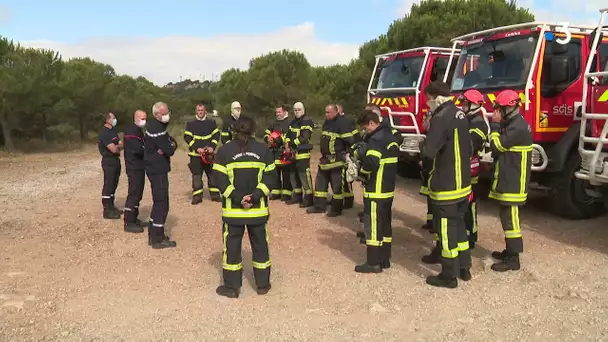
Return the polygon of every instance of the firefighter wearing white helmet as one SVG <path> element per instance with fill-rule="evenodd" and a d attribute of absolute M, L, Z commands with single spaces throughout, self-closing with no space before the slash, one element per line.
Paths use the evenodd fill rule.
<path fill-rule="evenodd" d="M 300 203 L 300 207 L 305 208 L 313 205 L 313 193 L 312 178 L 310 168 L 311 151 L 313 147 L 310 140 L 313 130 L 314 122 L 305 115 L 305 108 L 302 102 L 298 102 L 293 105 L 295 119 L 290 122 L 288 132 L 286 138 L 286 148 L 291 151 L 295 151 L 295 170 L 290 175 L 291 184 L 293 189 L 293 198 L 285 203 L 292 204 Z"/>
<path fill-rule="evenodd" d="M 222 144 L 226 144 L 233 139 L 234 127 L 235 123 L 239 118 L 241 114 L 241 105 L 238 101 L 234 101 L 231 105 L 231 115 L 221 121 L 223 121 L 221 136 L 221 140 Z"/>

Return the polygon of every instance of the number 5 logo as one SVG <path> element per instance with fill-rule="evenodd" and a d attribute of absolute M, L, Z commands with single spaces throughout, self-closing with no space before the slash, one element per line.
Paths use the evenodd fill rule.
<path fill-rule="evenodd" d="M 567 36 L 564 38 L 560 38 L 556 39 L 556 42 L 562 45 L 568 44 L 571 40 L 571 34 L 569 30 L 569 24 L 568 22 L 564 22 L 562 23 L 558 23 L 558 25 L 562 25 L 556 28 L 557 31 L 565 34 Z"/>

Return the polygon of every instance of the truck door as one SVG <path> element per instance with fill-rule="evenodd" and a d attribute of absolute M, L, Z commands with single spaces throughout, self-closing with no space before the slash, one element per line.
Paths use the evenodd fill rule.
<path fill-rule="evenodd" d="M 583 82 L 582 73 L 584 69 L 583 65 L 586 59 L 582 54 L 582 38 L 573 36 L 570 42 L 562 45 L 554 41 L 546 41 L 542 63 L 540 116 L 536 131 L 542 135 L 550 135 L 549 139 L 557 138 L 571 126 L 576 117 L 577 110 L 582 106 L 582 89 Z"/>
<path fill-rule="evenodd" d="M 592 113 L 601 113 L 608 114 L 608 77 L 601 77 L 598 84 L 591 89 L 591 103 Z M 603 41 L 598 49 L 599 55 L 599 66 L 598 71 L 604 71 L 608 72 L 608 38 L 604 38 Z M 593 132 L 593 136 L 598 136 L 601 132 L 605 120 L 595 120 L 592 126 Z"/>

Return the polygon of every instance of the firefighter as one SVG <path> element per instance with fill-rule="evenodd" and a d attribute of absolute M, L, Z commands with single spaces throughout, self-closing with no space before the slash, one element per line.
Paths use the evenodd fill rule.
<path fill-rule="evenodd" d="M 427 210 L 426 217 L 426 221 L 421 227 L 421 229 L 431 230 L 433 226 L 433 217 L 432 202 L 430 197 L 429 188 L 429 180 L 430 172 L 433 168 L 433 164 L 432 159 L 424 158 L 420 154 L 420 159 L 419 163 L 420 169 L 421 185 L 418 193 L 426 197 Z M 430 116 L 431 112 L 427 112 L 426 116 L 425 114 L 423 125 L 426 132 L 430 129 Z"/>
<path fill-rule="evenodd" d="M 483 152 L 489 128 L 483 116 L 483 108 L 484 100 L 483 95 L 478 90 L 472 89 L 467 91 L 461 96 L 460 101 L 469 123 L 469 131 L 471 138 L 473 151 L 473 155 L 471 159 L 471 175 L 472 193 L 470 197 L 468 210 L 465 216 L 465 221 L 469 243 L 469 248 L 474 250 L 478 238 L 477 201 L 477 190 L 479 161 Z"/>
<path fill-rule="evenodd" d="M 284 147 L 287 133 L 289 130 L 289 124 L 287 107 L 284 104 L 274 109 L 276 118 L 265 131 L 264 140 L 266 142 L 273 153 L 276 167 L 277 181 L 277 187 L 273 189 L 270 198 L 272 200 L 280 199 L 285 202 L 289 201 L 292 197 L 292 187 L 290 179 L 290 174 L 292 170 L 291 160 L 289 164 L 284 162 Z"/>
<path fill-rule="evenodd" d="M 516 92 L 511 90 L 503 90 L 496 98 L 494 105 L 495 111 L 492 117 L 491 130 L 489 139 L 494 161 L 493 181 L 489 197 L 500 202 L 500 217 L 505 236 L 506 249 L 501 252 L 495 251 L 491 255 L 499 261 L 490 267 L 495 271 L 501 272 L 520 269 L 519 254 L 523 252 L 523 243 L 520 223 L 519 208 L 526 203 L 531 170 L 531 159 L 533 139 L 531 129 L 528 123 L 519 112 L 520 98 Z"/>
<path fill-rule="evenodd" d="M 270 280 L 271 262 L 269 257 L 267 223 L 269 218 L 268 197 L 275 185 L 276 179 L 276 167 L 273 154 L 263 143 L 255 141 L 252 136 L 255 131 L 255 124 L 254 120 L 243 115 L 235 125 L 235 135 L 234 140 L 218 149 L 213 175 L 223 197 L 222 208 L 223 234 L 223 277 L 224 283 L 215 290 L 217 294 L 231 298 L 238 298 L 242 282 L 243 267 L 241 253 L 242 239 L 246 228 L 248 233 L 251 245 L 253 270 L 258 294 L 262 295 L 268 293 L 271 287 Z"/>
<path fill-rule="evenodd" d="M 219 190 L 213 185 L 212 170 L 213 155 L 217 146 L 220 135 L 217 125 L 214 120 L 207 118 L 207 112 L 204 104 L 197 104 L 196 109 L 195 120 L 187 122 L 184 134 L 184 139 L 189 147 L 189 151 L 190 161 L 188 165 L 192 175 L 192 199 L 191 204 L 194 205 L 201 203 L 203 199 L 203 192 L 204 188 L 203 181 L 203 172 L 207 175 L 209 191 L 211 200 L 215 202 L 220 202 L 220 197 Z"/>
<path fill-rule="evenodd" d="M 292 199 L 285 203 L 290 204 L 300 203 L 300 207 L 305 208 L 313 206 L 313 192 L 312 179 L 310 167 L 310 160 L 312 147 L 311 138 L 314 124 L 312 120 L 307 117 L 305 113 L 305 108 L 302 102 L 298 102 L 293 105 L 295 119 L 289 123 L 289 130 L 286 137 L 286 142 L 287 150 L 295 152 L 295 166 L 291 174 L 291 184 L 294 192 Z"/>
<path fill-rule="evenodd" d="M 121 213 L 115 206 L 115 192 L 118 185 L 121 172 L 120 152 L 123 148 L 123 143 L 119 138 L 115 128 L 117 124 L 117 120 L 114 114 L 110 112 L 105 117 L 105 122 L 99 134 L 98 149 L 102 157 L 101 164 L 103 172 L 102 204 L 103 208 L 103 219 L 120 219 Z"/>
<path fill-rule="evenodd" d="M 348 182 L 346 178 L 346 172 L 347 168 L 345 166 L 342 170 L 342 185 L 343 205 L 343 209 L 351 209 L 354 205 L 354 195 L 353 191 L 352 182 Z M 335 104 L 338 109 L 338 114 L 346 119 L 346 121 L 351 125 L 354 135 L 355 143 L 360 136 L 356 130 L 354 120 L 346 117 L 341 104 Z"/>
<path fill-rule="evenodd" d="M 320 147 L 321 157 L 319 163 L 319 168 L 316 176 L 314 196 L 314 206 L 307 208 L 307 213 L 322 213 L 326 212 L 327 205 L 328 187 L 331 183 L 332 191 L 331 207 L 327 215 L 329 217 L 333 217 L 341 215 L 343 202 L 342 187 L 342 170 L 345 166 L 346 155 L 352 148 L 355 142 L 355 134 L 359 133 L 353 130 L 351 124 L 342 116 L 339 115 L 337 106 L 334 104 L 328 104 L 325 109 L 325 113 L 326 119 L 322 128 L 320 143 Z"/>
<path fill-rule="evenodd" d="M 221 140 L 222 144 L 226 144 L 233 139 L 233 129 L 236 122 L 239 118 L 241 114 L 241 106 L 238 101 L 234 101 L 231 105 L 231 115 L 226 118 L 221 121 L 223 121 L 221 135 Z"/>
<path fill-rule="evenodd" d="M 436 81 L 429 84 L 424 91 L 429 100 L 427 104 L 432 111 L 430 125 L 426 138 L 420 144 L 421 157 L 433 160 L 433 167 L 429 173 L 429 195 L 432 201 L 433 219 L 433 233 L 437 234 L 438 243 L 431 254 L 426 258 L 434 258 L 442 263 L 442 270 L 438 275 L 427 277 L 426 281 L 429 285 L 450 288 L 456 288 L 458 284 L 457 276 L 466 281 L 471 279 L 470 269 L 471 265 L 471 258 L 464 220 L 468 205 L 468 198 L 471 192 L 470 175 L 471 139 L 468 131 L 469 126 L 464 113 L 450 100 L 449 86 L 443 82 Z"/>
<path fill-rule="evenodd" d="M 143 222 L 138 218 L 139 214 L 139 205 L 142 198 L 145 185 L 144 143 L 144 135 L 142 129 L 146 126 L 147 113 L 141 110 L 137 110 L 134 115 L 134 122 L 126 127 L 123 138 L 124 140 L 124 155 L 126 172 L 128 179 L 128 193 L 124 207 L 124 231 L 134 233 L 142 233 L 147 223 Z"/>
<path fill-rule="evenodd" d="M 365 152 L 354 152 L 361 159 L 361 167 L 359 173 L 365 178 L 364 185 L 364 223 L 365 243 L 367 247 L 367 262 L 355 267 L 355 271 L 361 273 L 381 273 L 383 268 L 390 268 L 390 264 L 392 237 L 392 210 L 397 170 L 399 146 L 389 127 L 381 124 L 378 115 L 372 111 L 366 110 L 358 119 L 358 124 L 367 132 Z"/>
<path fill-rule="evenodd" d="M 150 182 L 153 202 L 148 229 L 148 243 L 152 248 L 157 249 L 176 247 L 176 242 L 171 240 L 166 236 L 164 227 L 169 211 L 169 191 L 168 174 L 171 170 L 170 158 L 174 153 L 177 148 L 177 143 L 168 133 L 167 128 L 170 118 L 170 113 L 167 105 L 162 102 L 156 102 L 152 108 L 153 119 L 148 123 L 145 134 L 144 143 L 145 149 L 144 156 L 146 173 Z"/>

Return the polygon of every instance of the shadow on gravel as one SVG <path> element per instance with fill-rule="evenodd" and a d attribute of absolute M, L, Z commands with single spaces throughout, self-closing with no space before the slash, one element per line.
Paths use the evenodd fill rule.
<path fill-rule="evenodd" d="M 258 289 L 253 274 L 253 270 L 251 260 L 251 255 L 247 258 L 244 257 L 247 255 L 243 255 L 243 276 L 251 288 Z M 223 252 L 214 252 L 207 260 L 208 264 L 214 267 L 218 273 L 218 285 L 223 284 L 223 277 L 222 262 Z M 243 242 L 248 243 L 247 239 L 244 236 Z M 272 281 L 272 273 L 271 275 L 271 283 Z"/>

